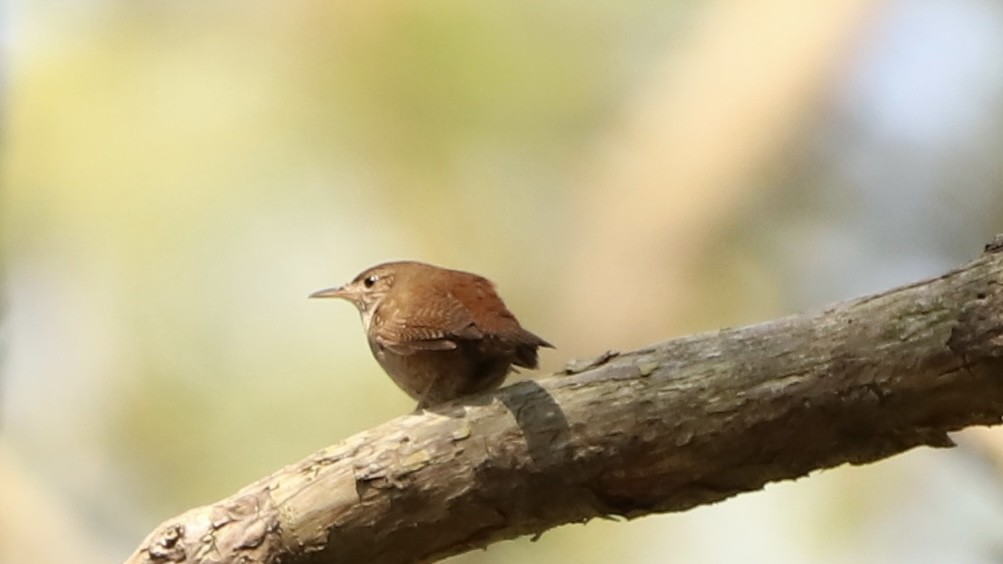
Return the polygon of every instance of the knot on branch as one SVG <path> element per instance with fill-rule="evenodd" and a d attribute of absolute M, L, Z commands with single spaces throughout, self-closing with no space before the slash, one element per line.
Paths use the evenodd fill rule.
<path fill-rule="evenodd" d="M 984 246 L 984 253 L 987 254 L 999 252 L 1003 249 L 1003 234 L 996 234 L 991 241 Z"/>

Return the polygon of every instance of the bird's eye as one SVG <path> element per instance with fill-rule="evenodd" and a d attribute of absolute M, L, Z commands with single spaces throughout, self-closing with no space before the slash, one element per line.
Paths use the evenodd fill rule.
<path fill-rule="evenodd" d="M 379 278 L 375 275 L 370 275 L 364 279 L 363 283 L 366 288 L 372 288 L 378 279 Z"/>

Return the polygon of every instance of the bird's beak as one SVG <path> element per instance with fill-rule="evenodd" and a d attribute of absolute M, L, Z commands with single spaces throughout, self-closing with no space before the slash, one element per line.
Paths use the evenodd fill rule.
<path fill-rule="evenodd" d="M 353 293 L 345 286 L 341 286 L 317 291 L 309 295 L 308 298 L 336 298 L 351 299 Z"/>

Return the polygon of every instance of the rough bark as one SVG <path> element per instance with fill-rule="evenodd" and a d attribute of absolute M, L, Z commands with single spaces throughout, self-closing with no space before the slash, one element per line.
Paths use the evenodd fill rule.
<path fill-rule="evenodd" d="M 499 541 L 601 516 L 639 517 L 651 513 L 684 510 L 843 463 L 864 464 L 919 446 L 952 447 L 948 432 L 967 426 L 999 424 L 1003 411 L 1003 259 L 998 238 L 980 259 L 940 277 L 830 307 L 820 312 L 676 339 L 630 353 L 607 354 L 555 376 L 522 383 L 451 406 L 400 417 L 323 450 L 250 485 L 223 501 L 187 512 L 162 524 L 144 540 L 128 562 L 203 562 L 388 563 L 430 561 Z"/>

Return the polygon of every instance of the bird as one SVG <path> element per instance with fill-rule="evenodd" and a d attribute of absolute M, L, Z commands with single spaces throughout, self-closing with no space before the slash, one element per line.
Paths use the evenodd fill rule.
<path fill-rule="evenodd" d="M 363 271 L 347 284 L 314 292 L 309 298 L 339 298 L 352 303 L 359 311 L 372 354 L 383 369 L 402 390 L 418 402 L 417 411 L 470 395 L 498 388 L 515 367 L 538 368 L 538 348 L 554 348 L 546 340 L 523 328 L 498 295 L 492 282 L 476 274 L 415 261 L 396 261 L 379 264 Z"/>

